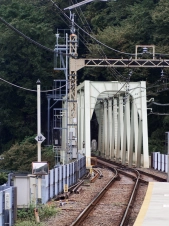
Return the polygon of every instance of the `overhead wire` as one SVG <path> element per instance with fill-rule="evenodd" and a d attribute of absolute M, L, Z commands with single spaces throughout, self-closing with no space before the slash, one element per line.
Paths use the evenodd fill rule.
<path fill-rule="evenodd" d="M 119 78 L 123 76 L 114 68 L 108 68 L 113 74 L 113 75 L 117 81 L 121 79 Z M 94 34 L 89 24 L 84 15 L 83 10 L 82 12 L 81 7 L 78 7 L 78 10 L 79 8 L 81 14 L 82 14 L 85 21 L 85 25 L 86 23 L 87 24 L 87 28 L 89 29 L 86 29 L 89 34 L 90 31 L 93 35 Z M 102 48 L 100 48 L 97 46 L 98 51 L 102 57 L 106 58 L 107 60 L 107 57 L 105 53 Z M 84 25 L 83 20 L 80 15 L 76 7 L 75 10 L 79 17 L 81 22 L 82 22 L 82 25 L 83 23 Z M 72 0 L 71 0 L 72 4 L 74 4 Z M 76 0 L 76 4 L 77 2 L 77 0 Z M 89 51 L 89 48 L 88 49 Z"/>
<path fill-rule="evenodd" d="M 153 114 L 154 115 L 163 115 L 161 116 L 169 115 L 169 113 L 163 113 L 153 112 L 149 112 L 151 113 L 147 114 L 148 116 Z"/>
<path fill-rule="evenodd" d="M 6 21 L 1 17 L 0 16 L 0 21 L 2 22 L 11 29 L 21 36 L 27 40 L 31 43 L 41 48 L 50 52 L 55 53 L 55 51 L 37 42 L 24 34 L 13 26 Z M 63 55 L 67 55 L 73 57 L 74 57 L 73 55 L 64 53 L 63 52 L 59 52 L 59 54 Z"/>
<path fill-rule="evenodd" d="M 0 17 L 0 21 L 7 25 L 9 27 L 23 37 L 32 43 L 48 51 L 53 52 L 55 51 L 37 42 L 25 35 L 17 29 L 15 28 L 4 20 L 4 19 Z M 91 35 L 77 24 L 77 23 L 74 22 L 76 26 L 91 38 L 97 42 L 97 43 L 102 45 L 107 48 L 115 52 L 122 54 L 133 56 L 134 56 L 137 54 L 134 54 L 121 51 L 115 49 L 105 44 L 97 39 Z M 56 6 L 59 11 L 70 21 L 70 19 L 63 11 L 53 0 L 48 0 L 52 2 L 54 6 Z M 162 56 L 169 56 L 169 54 L 157 53 L 156 53 L 157 55 Z M 65 54 L 61 52 L 60 54 Z M 141 53 L 140 53 L 141 55 L 143 54 Z M 139 55 L 138 53 L 137 56 L 138 55 Z"/>
<path fill-rule="evenodd" d="M 23 87 L 17 85 L 7 81 L 7 80 L 0 78 L 0 80 L 8 84 L 17 88 L 23 89 L 24 90 L 33 92 L 37 92 L 37 90 L 34 90 Z M 49 90 L 44 90 L 46 91 L 41 90 L 41 92 L 49 92 L 53 91 L 58 90 L 66 86 L 67 85 L 62 85 L 64 86 L 61 86 L 55 89 Z M 113 97 L 109 97 L 110 100 L 112 98 L 113 99 L 122 89 L 126 84 L 125 82 L 122 87 L 114 94 L 113 93 Z M 163 104 L 155 102 L 151 102 L 154 104 L 162 106 L 169 106 L 168 102 L 167 104 Z M 153 114 L 160 115 L 169 115 L 169 114 L 165 113 L 158 113 L 152 112 L 147 115 Z M 135 87 L 137 88 L 134 88 L 132 89 L 141 88 L 147 89 L 144 87 Z M 139 97 L 133 99 L 137 99 L 142 97 L 143 96 L 139 96 Z M 122 98 L 125 100 L 126 98 L 127 97 Z M 113 104 L 112 106 L 114 106 Z"/>
<path fill-rule="evenodd" d="M 81 7 L 79 7 L 80 13 L 78 12 L 77 8 L 75 8 L 75 10 L 82 24 L 84 24 L 83 21 L 83 19 L 81 17 L 80 12 L 83 16 L 84 19 L 87 25 L 88 23 L 81 9 Z M 83 36 L 83 34 L 82 36 L 80 32 L 79 34 L 83 40 L 83 43 L 81 39 L 80 40 L 83 44 L 88 50 L 91 54 L 91 51 L 86 44 L 87 42 Z M 89 27 L 89 31 L 91 29 L 89 25 L 88 24 Z M 74 2 L 71 0 L 72 4 Z M 76 1 L 77 3 L 77 0 Z"/>
<path fill-rule="evenodd" d="M 139 53 L 135 54 L 126 52 L 120 51 L 111 47 L 100 41 L 96 38 L 91 35 L 77 24 L 78 23 L 74 22 L 77 27 L 91 38 L 97 42 L 97 43 L 102 45 L 103 46 L 117 53 L 130 56 L 142 55 L 142 53 Z M 48 0 L 51 1 L 54 6 L 64 15 L 67 20 L 71 21 L 69 17 L 67 15 L 53 0 Z M 169 56 L 169 54 L 157 53 L 155 53 L 161 56 Z M 154 53 L 149 53 L 152 54 Z"/>
<path fill-rule="evenodd" d="M 158 103 L 153 101 L 152 104 L 160 106 L 169 106 L 169 103 L 164 104 Z"/>
<path fill-rule="evenodd" d="M 83 29 L 76 23 L 75 24 L 76 26 L 86 34 L 94 40 L 99 44 L 103 45 L 103 46 L 108 48 L 118 53 L 132 56 L 135 56 L 136 54 L 127 53 L 125 52 L 119 51 L 115 49 L 110 47 L 96 39 L 96 38 L 89 34 L 89 32 L 88 32 Z M 50 0 L 58 9 L 58 10 L 62 12 L 65 17 L 70 21 L 70 18 L 56 5 L 57 4 L 52 1 L 54 0 Z M 121 90 L 125 85 L 126 83 L 127 85 L 127 81 L 117 92 L 114 96 L 118 94 L 117 93 L 121 91 Z M 169 56 L 169 54 L 162 54 L 156 53 L 161 56 L 163 55 L 164 56 Z M 148 87 L 150 88 L 154 87 L 153 85 L 152 87 Z M 158 113 L 154 113 L 152 114 L 156 114 Z M 137 55 L 139 55 L 138 53 Z M 90 26 L 89 27 L 90 29 Z M 159 116 L 159 113 L 158 114 Z"/>
<path fill-rule="evenodd" d="M 113 48 L 103 43 L 91 35 L 77 24 L 78 23 L 74 22 L 77 27 L 91 38 L 97 42 L 97 43 L 102 45 L 107 48 L 115 52 L 122 54 L 128 55 L 132 56 L 130 55 L 134 56 L 136 54 L 133 54 L 125 52 L 120 51 Z M 56 8 L 63 14 L 66 18 L 67 19 L 70 21 L 71 21 L 70 19 L 64 11 L 52 0 L 48 0 L 51 1 Z"/>
<path fill-rule="evenodd" d="M 85 43 L 85 41 L 82 35 L 80 34 L 79 34 L 81 38 L 79 38 L 80 40 L 83 44 L 88 50 L 89 51 L 90 51 L 88 47 Z M 69 26 L 69 24 L 64 20 L 60 14 L 58 14 L 61 19 L 67 26 L 68 28 Z M 82 39 L 83 39 L 83 40 L 82 41 Z"/>
<path fill-rule="evenodd" d="M 4 82 L 17 88 L 23 89 L 24 90 L 33 92 L 37 92 L 37 90 L 34 90 L 30 89 L 20 86 L 19 86 L 7 81 L 7 80 L 0 78 L 0 80 Z M 64 85 L 59 87 L 55 89 L 49 90 L 44 90 L 46 91 L 41 90 L 41 92 L 49 92 L 53 91 L 58 90 L 66 86 L 66 84 Z"/>
<path fill-rule="evenodd" d="M 5 20 L 1 17 L 0 16 L 0 21 L 2 22 L 11 29 L 24 38 L 30 42 L 41 48 L 53 53 L 55 52 L 55 51 L 37 42 L 24 34 L 20 31 L 10 24 Z M 33 90 L 18 86 L 7 81 L 1 78 L 0 79 L 1 80 L 5 82 L 18 88 L 21 88 L 28 91 L 36 92 L 36 90 Z M 41 91 L 43 92 L 47 92 L 52 91 L 54 90 L 49 90 L 45 91 Z M 65 53 L 61 53 L 59 54 L 63 54 Z"/>
<path fill-rule="evenodd" d="M 54 50 L 51 49 L 35 41 L 29 37 L 24 34 L 13 26 L 7 22 L 1 17 L 0 18 L 1 23 L 2 22 L 7 26 L 14 31 L 27 40 L 32 43 L 39 47 L 44 49 L 50 52 L 54 53 Z"/>
<path fill-rule="evenodd" d="M 2 18 L 0 16 L 0 21 L 2 22 L 10 28 L 26 39 L 32 43 L 38 46 L 39 47 L 51 52 L 53 52 L 55 51 L 51 49 L 45 46 L 44 46 L 30 38 L 21 32 L 17 29 L 15 28 L 7 22 Z M 55 3 L 51 0 L 49 1 L 53 2 L 54 5 L 57 6 L 57 7 L 59 10 L 60 11 L 64 14 L 64 16 L 66 15 L 66 17 L 70 22 L 70 18 L 56 5 L 56 3 Z M 19 88 L 20 88 L 30 91 L 37 91 L 35 90 L 27 89 L 23 87 L 20 87 L 11 83 L 6 81 L 8 84 L 11 84 Z M 87 24 L 91 31 L 92 33 L 92 31 L 86 19 L 85 19 Z M 75 22 L 75 24 L 78 28 L 82 28 L 77 24 Z M 88 34 L 89 33 L 85 31 L 86 35 L 87 33 L 90 37 L 94 38 L 89 34 Z M 53 90 L 48 90 L 46 91 L 41 91 L 44 92 L 48 92 Z M 103 54 L 105 54 L 103 50 L 101 49 L 99 50 L 101 50 Z M 1 77 L 0 79 L 4 81 L 6 80 L 3 80 Z M 84 31 L 84 29 L 80 29 L 83 31 Z M 85 17 L 83 13 L 84 19 Z M 64 19 L 63 21 L 66 23 Z M 119 91 L 120 93 L 121 88 Z M 61 16 L 60 17 L 63 19 Z M 148 86 L 147 89 L 149 88 Z M 117 77 L 116 78 L 117 80 Z"/>

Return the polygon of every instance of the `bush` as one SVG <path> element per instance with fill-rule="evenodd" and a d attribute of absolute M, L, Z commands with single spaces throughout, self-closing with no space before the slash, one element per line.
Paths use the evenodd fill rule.
<path fill-rule="evenodd" d="M 1 174 L 0 172 L 0 185 L 2 185 L 6 183 L 7 181 L 7 174 L 2 172 Z"/>
<path fill-rule="evenodd" d="M 40 209 L 39 207 L 39 214 L 40 220 L 45 220 L 52 216 L 53 216 L 60 210 L 56 209 L 56 207 L 55 206 L 43 205 L 42 205 Z"/>
<path fill-rule="evenodd" d="M 43 226 L 45 225 L 42 223 L 36 223 L 35 220 L 34 212 L 35 206 L 31 204 L 29 208 L 24 208 L 20 210 L 17 211 L 17 216 L 18 220 L 15 226 L 32 226 L 36 225 Z M 58 211 L 55 206 L 44 205 L 40 205 L 38 208 L 38 210 L 40 221 L 46 220 L 50 217 L 55 215 Z"/>
<path fill-rule="evenodd" d="M 17 219 L 20 221 L 26 220 L 27 221 L 33 221 L 35 219 L 34 214 L 34 208 L 36 208 L 32 205 L 30 205 L 29 208 L 25 208 L 18 210 L 17 211 Z"/>

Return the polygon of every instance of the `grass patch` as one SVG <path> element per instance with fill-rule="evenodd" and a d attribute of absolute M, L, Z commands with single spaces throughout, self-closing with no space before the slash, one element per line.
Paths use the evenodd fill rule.
<path fill-rule="evenodd" d="M 35 221 L 35 217 L 34 212 L 35 206 L 31 204 L 29 208 L 24 208 L 20 210 L 17 211 L 17 219 L 18 219 L 15 225 L 16 226 L 33 226 L 37 225 L 42 226 L 46 226 L 42 223 L 36 223 Z M 59 208 L 57 208 L 53 205 L 39 205 L 38 208 L 38 210 L 40 221 L 44 221 L 53 216 L 56 215 L 57 212 L 59 212 Z"/>

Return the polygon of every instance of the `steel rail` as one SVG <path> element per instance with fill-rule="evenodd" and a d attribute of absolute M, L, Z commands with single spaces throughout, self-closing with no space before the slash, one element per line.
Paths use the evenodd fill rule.
<path fill-rule="evenodd" d="M 162 178 L 159 176 L 146 172 L 145 172 L 141 170 L 137 169 L 137 170 L 139 173 L 144 175 L 147 176 L 151 177 L 158 181 L 162 182 L 166 182 L 168 180 L 164 178 Z"/>
<path fill-rule="evenodd" d="M 80 226 L 82 222 L 83 222 L 87 215 L 88 215 L 98 202 L 103 196 L 107 191 L 112 184 L 118 176 L 118 173 L 116 169 L 115 168 L 111 168 L 111 170 L 114 170 L 115 174 L 107 184 L 99 193 L 89 204 L 81 213 L 76 219 L 70 226 Z"/>
<path fill-rule="evenodd" d="M 146 172 L 136 168 L 130 168 L 121 164 L 122 163 L 118 163 L 111 160 L 104 159 L 103 157 L 97 156 L 97 160 L 99 164 L 99 160 L 104 161 L 105 161 L 110 164 L 116 165 L 117 167 L 121 167 L 121 169 L 126 170 L 131 169 L 135 169 L 141 174 L 151 177 L 160 182 L 166 182 L 166 179 L 163 178 L 159 176 Z M 142 181 L 142 182 L 145 180 L 142 180 L 140 177 L 140 182 Z M 148 182 L 150 181 L 146 181 L 144 182 Z"/>
<path fill-rule="evenodd" d="M 122 168 L 121 166 L 121 168 L 116 168 L 118 172 L 127 176 L 133 179 L 136 179 L 134 187 L 127 206 L 125 211 L 123 215 L 123 217 L 119 226 L 123 226 L 126 225 L 127 217 L 129 213 L 129 210 L 131 206 L 134 199 L 134 197 L 136 194 L 137 189 L 139 184 L 139 182 L 141 182 L 140 174 L 138 170 L 136 169 L 131 168 L 127 167 Z M 99 164 L 100 161 L 100 163 L 105 165 L 109 167 L 109 168 L 113 167 L 113 161 L 112 163 L 109 159 L 108 161 L 102 158 L 101 159 L 103 160 L 97 160 Z M 123 171 L 128 170 L 133 172 L 134 170 L 137 175 L 137 177 L 133 176 L 134 175 L 129 174 L 126 172 Z M 120 164 L 118 164 L 118 167 L 119 167 Z"/>
<path fill-rule="evenodd" d="M 79 187 L 83 184 L 84 180 L 80 180 L 82 181 L 79 181 L 75 188 L 73 188 L 72 192 L 75 193 Z"/>
<path fill-rule="evenodd" d="M 134 199 L 134 197 L 136 193 L 138 186 L 140 178 L 140 174 L 137 170 L 133 170 L 137 173 L 137 178 L 133 189 L 132 193 L 130 197 L 130 200 L 129 201 L 126 209 L 121 222 L 120 225 L 121 226 L 125 225 L 129 211 L 129 209 Z"/>
<path fill-rule="evenodd" d="M 103 175 L 101 171 L 101 170 L 94 168 L 93 169 L 94 173 L 95 171 L 95 176 L 89 180 L 91 181 L 89 182 L 94 182 L 97 178 L 102 179 L 100 178 L 104 176 Z"/>
<path fill-rule="evenodd" d="M 103 178 L 103 175 L 100 169 L 95 169 L 99 174 L 99 180 L 102 176 Z"/>
<path fill-rule="evenodd" d="M 95 170 L 93 168 L 94 173 L 95 171 L 95 176 L 94 177 L 90 179 L 91 184 L 92 183 L 99 177 L 99 173 Z"/>

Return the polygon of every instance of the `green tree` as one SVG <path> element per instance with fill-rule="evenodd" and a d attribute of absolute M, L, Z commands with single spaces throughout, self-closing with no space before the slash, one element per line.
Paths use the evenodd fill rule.
<path fill-rule="evenodd" d="M 37 161 L 37 145 L 35 139 L 35 135 L 31 137 L 26 137 L 21 143 L 17 143 L 12 146 L 9 150 L 4 152 L 3 155 L 4 159 L 2 160 L 1 161 L 0 169 L 12 171 L 27 172 L 31 172 L 32 162 Z M 47 161 L 49 164 L 50 168 L 53 168 L 55 159 L 54 158 L 54 154 L 52 148 L 48 147 L 42 147 L 42 161 Z"/>
<path fill-rule="evenodd" d="M 1 121 L 0 131 L 1 135 L 3 134 L 1 141 L 1 151 L 8 149 L 11 145 L 18 141 L 21 141 L 25 136 L 29 136 L 35 133 L 36 129 L 36 82 L 39 78 L 41 82 L 41 90 L 48 90 L 52 88 L 53 79 L 61 78 L 59 74 L 53 74 L 53 53 L 40 48 L 20 36 L 0 21 L 0 60 L 1 64 L 0 71 L 0 87 L 1 91 L 0 100 L 1 104 L 0 109 L 0 123 Z M 20 31 L 32 39 L 49 48 L 54 49 L 56 28 L 63 24 L 60 19 L 57 12 L 53 10 L 52 4 L 47 1 L 33 0 L 24 1 L 18 0 L 11 1 L 1 1 L 0 12 L 1 17 Z M 46 116 L 47 102 L 45 93 L 42 93 L 42 130 L 46 131 Z M 17 87 L 7 84 L 4 80 L 17 85 L 35 91 L 27 91 Z"/>
<path fill-rule="evenodd" d="M 0 185 L 2 185 L 6 183 L 7 181 L 7 174 L 2 172 L 0 174 Z"/>

